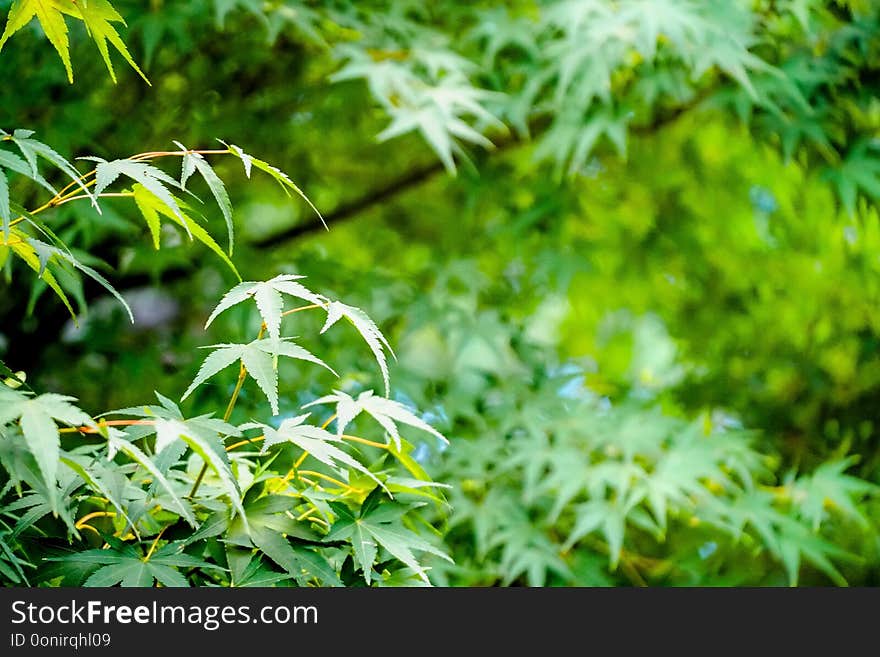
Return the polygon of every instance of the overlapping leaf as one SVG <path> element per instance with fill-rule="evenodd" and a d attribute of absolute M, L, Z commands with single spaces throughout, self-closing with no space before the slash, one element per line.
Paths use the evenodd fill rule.
<path fill-rule="evenodd" d="M 108 454 L 111 461 L 115 454 L 121 452 L 144 469 L 152 478 L 157 489 L 161 488 L 169 496 L 175 512 L 179 514 L 192 526 L 196 526 L 195 518 L 191 509 L 154 461 L 138 447 L 135 443 L 125 439 L 121 431 L 108 427 Z"/>
<path fill-rule="evenodd" d="M 305 405 L 304 409 L 315 405 L 332 403 L 336 405 L 336 416 L 337 435 L 341 436 L 350 422 L 354 420 L 363 410 L 379 423 L 388 434 L 399 452 L 401 448 L 401 438 L 396 423 L 402 423 L 432 434 L 447 444 L 447 439 L 439 432 L 399 402 L 382 397 L 375 396 L 371 390 L 362 392 L 356 399 L 345 393 L 337 390 L 333 394 L 324 396 Z"/>
<path fill-rule="evenodd" d="M 236 477 L 232 472 L 229 460 L 223 441 L 224 437 L 241 435 L 237 428 L 211 416 L 207 415 L 184 419 L 179 410 L 171 401 L 159 396 L 162 405 L 126 408 L 117 410 L 111 413 L 149 418 L 153 421 L 129 428 L 125 439 L 111 427 L 106 428 L 109 432 L 109 458 L 113 458 L 117 451 L 122 451 L 149 471 L 170 495 L 181 513 L 191 524 L 195 525 L 193 517 L 165 477 L 158 463 L 165 451 L 171 450 L 181 441 L 196 453 L 216 475 L 225 494 L 229 497 L 233 507 L 239 513 L 243 513 L 241 494 Z M 154 448 L 157 454 L 155 459 L 148 458 L 131 440 L 138 440 L 155 434 Z"/>
<path fill-rule="evenodd" d="M 132 187 L 135 202 L 149 228 L 155 248 L 160 249 L 160 236 L 161 216 L 169 219 L 183 228 L 191 238 L 197 239 L 222 259 L 226 265 L 235 273 L 236 277 L 240 279 L 237 269 L 231 260 L 210 234 L 190 216 L 190 207 L 175 196 L 169 194 L 175 206 L 170 206 L 152 191 L 140 183 L 136 183 Z"/>
<path fill-rule="evenodd" d="M 321 330 L 321 334 L 326 331 L 343 317 L 349 321 L 356 329 L 370 348 L 382 374 L 386 395 L 390 395 L 390 386 L 388 369 L 384 349 L 387 348 L 394 357 L 394 353 L 387 340 L 375 324 L 364 311 L 358 308 L 344 304 L 338 301 L 332 301 L 327 306 L 327 319 Z"/>
<path fill-rule="evenodd" d="M 337 446 L 343 444 L 342 438 L 316 426 L 305 424 L 309 414 L 284 419 L 277 429 L 264 424 L 250 423 L 238 427 L 243 430 L 258 428 L 264 432 L 263 452 L 275 445 L 288 442 L 297 446 L 322 463 L 338 470 L 344 470 L 344 465 L 353 468 L 381 484 L 374 474 L 353 457 Z"/>
<path fill-rule="evenodd" d="M 228 148 L 230 153 L 241 159 L 245 170 L 246 175 L 249 179 L 252 169 L 256 168 L 270 175 L 282 188 L 288 196 L 292 192 L 302 198 L 317 215 L 326 228 L 323 217 L 316 207 L 300 188 L 292 181 L 288 175 L 276 167 L 260 159 L 246 153 L 239 147 L 235 145 L 228 145 L 223 142 Z"/>
<path fill-rule="evenodd" d="M 177 201 L 169 190 L 168 186 L 182 189 L 181 184 L 163 171 L 143 161 L 131 159 L 121 159 L 110 161 L 94 156 L 88 156 L 83 159 L 97 162 L 95 177 L 94 194 L 99 194 L 120 177 L 124 176 L 141 185 L 156 197 L 173 212 L 176 217 L 183 220 L 182 212 Z"/>
<path fill-rule="evenodd" d="M 147 78 L 135 62 L 112 23 L 126 23 L 107 0 L 83 0 L 79 2 L 72 0 L 16 0 L 12 3 L 4 31 L 0 39 L 0 50 L 8 39 L 27 25 L 33 18 L 37 19 L 46 36 L 57 52 L 63 62 L 69 81 L 73 83 L 73 72 L 70 54 L 70 46 L 65 15 L 83 22 L 89 34 L 94 40 L 114 82 L 116 78 L 107 46 L 108 41 L 133 69 L 149 84 Z"/>
<path fill-rule="evenodd" d="M 79 188 L 80 192 L 90 199 L 93 206 L 97 212 L 101 212 L 96 200 L 96 196 L 85 184 L 82 180 L 80 174 L 71 163 L 52 148 L 46 144 L 33 138 L 34 131 L 23 129 L 16 129 L 11 133 L 0 130 L 3 140 L 12 142 L 20 151 L 30 170 L 27 175 L 54 193 L 54 189 L 40 176 L 38 169 L 38 160 L 43 159 L 62 171 Z M 0 160 L 0 164 L 18 172 L 22 162 L 7 152 Z"/>
<path fill-rule="evenodd" d="M 61 5 L 61 10 L 65 13 L 83 21 L 89 34 L 95 42 L 113 81 L 117 81 L 107 45 L 108 41 L 123 58 L 149 86 L 149 80 L 134 60 L 125 44 L 112 24 L 117 23 L 125 24 L 125 20 L 112 6 L 107 0 L 87 0 L 83 2 L 73 3 L 73 7 Z"/>
<path fill-rule="evenodd" d="M 228 250 L 229 256 L 233 254 L 234 238 L 232 215 L 232 205 L 223 182 L 201 154 L 188 149 L 178 142 L 174 142 L 185 152 L 182 159 L 182 171 L 180 183 L 184 189 L 189 177 L 196 171 L 201 175 L 215 199 L 223 215 L 226 224 L 229 244 Z"/>
<path fill-rule="evenodd" d="M 65 67 L 69 81 L 73 83 L 73 73 L 70 59 L 68 29 L 62 12 L 63 8 L 70 9 L 75 6 L 71 0 L 15 0 L 10 9 L 5 29 L 0 39 L 0 50 L 10 37 L 23 28 L 36 16 L 46 36 L 58 53 Z"/>
<path fill-rule="evenodd" d="M 378 506 L 368 498 L 356 515 L 342 503 L 331 503 L 337 518 L 326 538 L 327 541 L 346 539 L 351 542 L 355 560 L 363 572 L 366 582 L 370 582 L 380 547 L 410 568 L 425 582 L 429 581 L 425 570 L 415 555 L 416 552 L 430 553 L 451 562 L 446 554 L 404 526 L 400 519 L 408 508 L 387 502 Z M 378 490 L 372 494 L 372 500 L 376 499 Z"/>

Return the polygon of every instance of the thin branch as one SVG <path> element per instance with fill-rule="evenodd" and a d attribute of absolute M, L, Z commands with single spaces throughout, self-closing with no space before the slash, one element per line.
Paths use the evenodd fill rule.
<path fill-rule="evenodd" d="M 355 218 L 371 208 L 424 183 L 429 181 L 445 169 L 439 159 L 437 162 L 414 170 L 397 178 L 353 201 L 344 203 L 334 210 L 323 216 L 327 226 L 331 228 L 347 220 Z M 294 225 L 282 231 L 255 241 L 251 244 L 258 248 L 268 248 L 324 229 L 324 225 L 318 220 Z"/>
<path fill-rule="evenodd" d="M 192 154 L 205 155 L 231 154 L 231 151 L 227 149 L 218 149 L 196 150 L 189 149 L 185 151 L 181 150 L 173 151 L 158 151 L 146 152 L 131 156 L 127 159 L 138 161 L 162 157 L 175 156 L 183 156 Z"/>
<path fill-rule="evenodd" d="M 343 204 L 323 217 L 327 226 L 333 226 L 356 217 L 375 206 L 430 181 L 435 177 L 445 171 L 443 164 L 438 160 L 433 163 L 411 171 L 352 201 Z M 690 101 L 656 117 L 651 122 L 630 128 L 630 133 L 639 136 L 648 135 L 674 122 L 683 115 L 701 104 L 715 89 L 710 89 L 697 94 Z M 324 222 L 314 220 L 292 226 L 286 229 L 255 241 L 251 244 L 258 248 L 272 247 L 324 229 Z M 546 131 L 551 123 L 545 116 L 532 122 L 529 127 L 529 136 L 523 137 L 513 132 L 495 141 L 495 147 L 489 154 L 500 154 L 519 146 L 535 142 L 535 137 Z"/>
<path fill-rule="evenodd" d="M 103 193 L 97 196 L 98 198 L 127 197 L 134 197 L 134 192 L 112 192 L 110 193 Z M 82 194 L 73 196 L 67 197 L 55 203 L 56 207 L 72 201 L 90 198 L 92 198 L 83 194 Z"/>

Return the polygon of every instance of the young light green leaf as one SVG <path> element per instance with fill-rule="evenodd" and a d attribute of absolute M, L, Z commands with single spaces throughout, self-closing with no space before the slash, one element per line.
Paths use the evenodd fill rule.
<path fill-rule="evenodd" d="M 275 289 L 267 285 L 259 285 L 254 289 L 253 297 L 260 315 L 263 319 L 268 335 L 273 339 L 280 339 L 280 334 L 281 315 L 283 308 L 283 301 L 281 293 Z"/>
<path fill-rule="evenodd" d="M 183 227 L 189 236 L 201 242 L 221 258 L 226 265 L 234 272 L 237 278 L 241 278 L 234 264 L 209 233 L 187 214 L 184 210 L 192 210 L 183 201 L 172 195 L 180 213 L 177 214 L 158 197 L 143 185 L 136 183 L 132 188 L 135 201 L 145 220 L 153 238 L 154 246 L 159 249 L 159 237 L 160 215 L 165 217 Z"/>
<path fill-rule="evenodd" d="M 797 587 L 802 559 L 807 561 L 826 574 L 836 586 L 848 586 L 847 581 L 832 562 L 830 558 L 853 562 L 859 561 L 854 555 L 814 533 L 800 523 L 790 518 L 783 516 L 779 524 L 779 546 L 778 555 L 784 566 L 789 577 L 789 584 Z"/>
<path fill-rule="evenodd" d="M 269 174 L 282 188 L 289 196 L 292 191 L 302 198 L 318 216 L 326 229 L 327 227 L 322 215 L 311 201 L 304 193 L 289 177 L 286 173 L 264 161 L 247 154 L 239 147 L 235 145 L 228 145 L 229 152 L 238 157 L 242 160 L 246 175 L 249 178 L 252 168 L 256 168 Z"/>
<path fill-rule="evenodd" d="M 304 348 L 292 342 L 291 338 L 284 338 L 277 342 L 270 339 L 260 341 L 259 348 L 274 357 L 279 356 L 286 356 L 295 359 L 314 363 L 323 367 L 336 376 L 338 376 L 337 372 L 323 361 Z"/>
<path fill-rule="evenodd" d="M 217 203 L 220 208 L 227 226 L 228 237 L 229 243 L 228 252 L 231 257 L 233 252 L 234 242 L 234 237 L 232 215 L 232 205 L 223 182 L 204 158 L 199 154 L 193 154 L 192 162 L 207 184 Z"/>
<path fill-rule="evenodd" d="M 231 344 L 214 345 L 215 350 L 210 353 L 202 363 L 194 379 L 181 398 L 181 401 L 185 400 L 195 389 L 205 381 L 229 366 L 241 359 L 241 348 L 245 345 Z"/>
<path fill-rule="evenodd" d="M 28 24 L 35 16 L 39 22 L 46 36 L 58 53 L 66 69 L 69 82 L 73 83 L 73 74 L 69 50 L 68 29 L 57 2 L 53 0 L 15 0 L 12 4 L 4 31 L 0 39 L 0 50 L 9 38 Z"/>
<path fill-rule="evenodd" d="M 321 428 L 304 423 L 310 414 L 305 414 L 283 420 L 277 429 L 264 424 L 248 424 L 241 428 L 260 428 L 264 434 L 263 452 L 278 444 L 288 442 L 292 443 L 306 452 L 315 459 L 334 469 L 342 470 L 340 464 L 353 468 L 374 480 L 377 484 L 382 485 L 372 472 L 349 454 L 338 448 L 334 444 L 344 444 L 341 438 Z"/>
<path fill-rule="evenodd" d="M 267 398 L 273 415 L 279 415 L 278 386 L 277 359 L 275 354 L 256 348 L 245 349 L 239 353 L 242 365 Z"/>
<path fill-rule="evenodd" d="M 337 301 L 333 301 L 327 307 L 327 319 L 320 332 L 322 335 L 326 331 L 340 319 L 344 317 L 353 324 L 371 350 L 382 374 L 386 396 L 390 394 L 390 383 L 384 347 L 388 349 L 392 356 L 396 357 L 387 340 L 369 316 L 359 308 L 347 305 Z"/>
<path fill-rule="evenodd" d="M 181 173 L 181 177 L 180 182 L 182 187 L 185 187 L 190 177 L 194 174 L 196 169 L 194 164 L 195 156 L 194 154 L 190 152 L 180 143 L 175 141 L 174 143 L 179 146 L 185 153 L 182 158 Z"/>
<path fill-rule="evenodd" d="M 227 192 L 223 182 L 200 153 L 190 150 L 178 141 L 173 142 L 183 151 L 181 177 L 180 183 L 184 188 L 189 178 L 197 171 L 201 174 L 220 208 L 226 222 L 229 242 L 229 256 L 233 254 L 234 235 L 232 219 L 232 206 Z"/>
<path fill-rule="evenodd" d="M 448 444 L 448 440 L 434 428 L 409 410 L 399 402 L 374 395 L 372 390 L 363 391 L 356 400 L 342 391 L 334 390 L 333 394 L 322 397 L 303 406 L 307 408 L 318 404 L 335 403 L 337 416 L 337 436 L 341 436 L 348 424 L 359 414 L 364 411 L 374 418 L 385 430 L 393 440 L 397 451 L 401 452 L 401 438 L 395 423 L 399 422 L 430 433 Z"/>
<path fill-rule="evenodd" d="M 877 487 L 864 480 L 844 473 L 855 462 L 853 458 L 822 463 L 811 475 L 799 477 L 793 484 L 793 497 L 802 516 L 811 523 L 813 531 L 817 532 L 829 514 L 828 508 L 834 509 L 839 513 L 848 517 L 864 528 L 868 528 L 869 524 L 864 512 L 859 509 L 855 501 L 877 491 Z"/>
<path fill-rule="evenodd" d="M 69 426 L 78 426 L 92 423 L 91 417 L 72 403 L 76 398 L 52 393 L 48 393 L 33 397 L 0 385 L 0 425 L 18 421 L 28 449 L 33 456 L 38 466 L 47 490 L 53 493 L 56 489 L 56 483 L 60 458 L 60 437 L 56 421 Z M 53 498 L 50 502 L 55 511 L 57 501 Z"/>
<path fill-rule="evenodd" d="M 282 294 L 286 294 L 309 302 L 315 305 L 324 307 L 327 302 L 326 298 L 311 291 L 296 281 L 305 277 L 291 274 L 281 274 L 265 282 L 246 281 L 239 284 L 226 293 L 207 319 L 205 326 L 206 330 L 218 315 L 229 308 L 253 297 L 270 338 L 280 339 L 280 324 L 283 305 Z"/>
<path fill-rule="evenodd" d="M 250 179 L 253 164 L 251 156 L 247 154 L 239 147 L 235 145 L 228 145 L 221 141 L 225 145 L 226 145 L 230 152 L 241 159 L 246 177 Z"/>
<path fill-rule="evenodd" d="M 158 199 L 142 186 L 136 184 L 133 186 L 134 200 L 144 219 L 150 232 L 156 250 L 160 250 L 161 226 L 161 221 L 152 199 L 156 199 L 158 203 Z"/>
<path fill-rule="evenodd" d="M 162 206 L 166 207 L 179 219 L 183 222 L 183 215 L 177 200 L 165 185 L 182 189 L 180 183 L 161 170 L 145 162 L 128 159 L 123 159 L 108 161 L 102 158 L 90 156 L 81 158 L 97 162 L 94 192 L 97 196 L 118 178 L 123 175 L 138 183 L 161 201 Z"/>
<path fill-rule="evenodd" d="M 107 45 L 108 40 L 130 66 L 134 69 L 147 84 L 151 85 L 149 80 L 133 59 L 125 44 L 112 24 L 114 22 L 125 24 L 124 18 L 105 0 L 88 0 L 71 6 L 61 5 L 61 10 L 66 13 L 83 21 L 89 34 L 95 42 L 114 83 L 117 81 Z"/>

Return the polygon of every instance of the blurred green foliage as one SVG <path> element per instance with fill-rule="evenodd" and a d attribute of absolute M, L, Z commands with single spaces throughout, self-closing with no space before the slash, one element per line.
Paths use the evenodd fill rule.
<path fill-rule="evenodd" d="M 508 3 L 312 2 L 120 2 L 113 3 L 129 24 L 122 33 L 153 87 L 118 66 L 114 85 L 85 35 L 71 29 L 75 86 L 40 33 L 16 34 L 0 53 L 0 73 L 17 81 L 1 110 L 3 127 L 27 127 L 65 156 L 94 154 L 111 159 L 180 142 L 210 149 L 221 138 L 282 166 L 330 220 L 325 233 L 305 204 L 284 203 L 270 178 L 245 182 L 239 161 L 217 162 L 235 207 L 236 263 L 245 280 L 296 272 L 370 312 L 397 352 L 391 394 L 451 439 L 449 448 L 427 434 L 411 437 L 413 458 L 449 489 L 449 509 L 432 521 L 455 563 L 431 559 L 430 578 L 439 585 L 755 585 L 879 583 L 880 383 L 880 103 L 877 99 L 880 41 L 877 9 L 869 2 L 514 2 Z M 52 228 L 66 241 L 109 262 L 106 274 L 133 302 L 137 323 L 87 284 L 90 311 L 76 331 L 55 298 L 35 295 L 17 272 L 0 301 L 5 350 L 0 356 L 37 390 L 74 394 L 84 408 L 98 411 L 142 402 L 156 389 L 184 391 L 201 363 L 204 319 L 235 278 L 210 253 L 172 232 L 156 252 L 132 208 L 108 198 L 99 221 L 85 204 L 67 204 L 52 217 Z M 322 337 L 320 355 L 344 376 L 281 364 L 280 413 L 289 417 L 332 386 L 352 394 L 382 385 L 356 334 L 342 331 Z M 236 307 L 217 319 L 210 331 L 228 342 L 251 340 L 255 310 Z M 182 408 L 224 407 L 235 384 L 218 378 L 200 387 Z M 232 422 L 247 422 L 262 403 L 258 389 L 242 391 Z M 13 179 L 11 189 L 27 208 L 45 199 L 33 186 Z M 214 236 L 223 235 L 221 215 L 206 209 Z M 320 330 L 320 320 L 302 317 L 304 336 Z"/>

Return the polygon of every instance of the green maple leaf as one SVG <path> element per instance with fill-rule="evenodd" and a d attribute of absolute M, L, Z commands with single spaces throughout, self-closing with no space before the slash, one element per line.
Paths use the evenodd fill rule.
<path fill-rule="evenodd" d="M 233 144 L 227 144 L 220 140 L 229 150 L 230 153 L 241 159 L 247 177 L 250 178 L 253 167 L 270 175 L 282 188 L 289 197 L 292 192 L 301 197 L 318 216 L 325 228 L 327 227 L 322 215 L 311 201 L 299 187 L 292 181 L 288 175 L 276 167 L 260 159 L 246 153 L 239 147 Z"/>
<path fill-rule="evenodd" d="M 72 11 L 62 5 L 62 11 L 83 21 L 89 34 L 95 42 L 113 81 L 117 81 L 107 45 L 108 40 L 126 61 L 141 77 L 147 84 L 151 84 L 143 72 L 136 63 L 112 23 L 116 22 L 125 25 L 123 17 L 105 0 L 89 0 L 75 4 Z"/>
<path fill-rule="evenodd" d="M 228 252 L 231 257 L 233 252 L 234 238 L 232 215 L 232 206 L 227 191 L 223 182 L 203 156 L 188 149 L 179 142 L 173 142 L 182 149 L 185 153 L 182 159 L 181 187 L 185 187 L 188 178 L 196 171 L 201 175 L 215 199 L 222 212 L 227 228 L 229 244 Z"/>
<path fill-rule="evenodd" d="M 344 471 L 343 465 L 353 468 L 382 485 L 372 472 L 350 455 L 333 444 L 344 444 L 340 437 L 318 427 L 303 423 L 310 415 L 305 414 L 300 416 L 284 419 L 277 429 L 264 424 L 250 423 L 240 426 L 242 430 L 258 428 L 264 432 L 263 452 L 278 444 L 289 442 L 302 449 L 315 459 L 332 468 Z"/>
<path fill-rule="evenodd" d="M 800 477 L 793 485 L 793 499 L 799 507 L 802 516 L 811 523 L 813 531 L 818 531 L 828 514 L 825 508 L 830 507 L 860 524 L 864 529 L 869 527 L 868 520 L 855 504 L 853 498 L 858 499 L 877 491 L 877 486 L 858 478 L 845 474 L 846 470 L 853 465 L 856 459 L 851 458 L 823 463 L 809 476 Z"/>
<path fill-rule="evenodd" d="M 50 501 L 54 510 L 58 504 L 54 496 L 60 459 L 60 437 L 56 421 L 69 426 L 76 426 L 93 423 L 88 414 L 72 404 L 75 398 L 48 392 L 34 398 L 0 385 L 0 426 L 18 421 L 28 449 L 35 459 L 47 489 L 53 497 Z"/>
<path fill-rule="evenodd" d="M 255 546 L 291 575 L 302 585 L 307 585 L 309 579 L 317 576 L 325 585 L 334 586 L 341 586 L 342 584 L 333 568 L 323 556 L 312 550 L 301 545 L 292 544 L 283 536 L 277 532 L 260 529 L 251 529 L 251 540 Z"/>
<path fill-rule="evenodd" d="M 200 384 L 234 363 L 239 361 L 267 397 L 274 416 L 279 414 L 277 356 L 285 356 L 318 364 L 335 374 L 337 373 L 321 360 L 305 349 L 293 343 L 288 339 L 261 339 L 245 344 L 220 344 L 204 347 L 214 349 L 203 362 L 195 378 L 183 395 L 181 400 L 185 400 Z"/>
<path fill-rule="evenodd" d="M 76 6 L 68 0 L 16 0 L 11 6 L 4 31 L 0 39 L 0 50 L 10 37 L 27 25 L 35 16 L 39 22 L 45 34 L 58 53 L 66 69 L 69 82 L 73 83 L 73 74 L 69 50 L 68 28 L 64 18 L 63 11 L 71 11 Z"/>
<path fill-rule="evenodd" d="M 529 586 L 539 587 L 545 586 L 548 573 L 555 573 L 565 578 L 571 578 L 571 571 L 559 555 L 559 548 L 550 541 L 542 532 L 533 531 L 529 534 L 511 535 L 511 540 L 504 542 L 501 558 L 501 568 L 505 573 L 503 581 L 505 585 L 509 585 L 520 576 L 525 575 Z"/>
<path fill-rule="evenodd" d="M 324 308 L 329 300 L 313 292 L 297 281 L 304 276 L 289 274 L 281 274 L 267 281 L 247 281 L 240 283 L 227 292 L 209 316 L 205 325 L 206 330 L 217 316 L 229 308 L 249 299 L 254 300 L 270 338 L 279 339 L 283 304 L 282 293 L 311 303 Z"/>
<path fill-rule="evenodd" d="M 11 6 L 4 31 L 0 39 L 0 50 L 8 39 L 28 24 L 36 17 L 47 38 L 57 51 L 65 67 L 69 82 L 73 83 L 73 75 L 67 26 L 65 15 L 83 22 L 89 34 L 95 42 L 113 81 L 117 82 L 108 47 L 108 41 L 133 69 L 149 84 L 149 80 L 135 62 L 112 23 L 126 24 L 122 17 L 107 0 L 85 0 L 78 2 L 71 0 L 16 0 Z"/>
<path fill-rule="evenodd" d="M 786 517 L 780 522 L 779 541 L 779 555 L 788 574 L 790 586 L 797 586 L 801 561 L 805 560 L 827 575 L 836 586 L 847 586 L 847 581 L 831 561 L 831 558 L 857 563 L 859 559 L 852 554 L 817 535 L 798 522 Z"/>
<path fill-rule="evenodd" d="M 263 22 L 267 21 L 264 7 L 264 3 L 260 0 L 214 0 L 215 18 L 216 24 L 221 30 L 224 26 L 226 16 L 232 11 L 239 8 L 245 9 Z"/>
<path fill-rule="evenodd" d="M 371 574 L 378 555 L 379 546 L 384 548 L 387 552 L 413 570 L 423 582 L 429 583 L 426 572 L 415 556 L 414 552 L 427 552 L 452 562 L 448 556 L 403 525 L 401 518 L 409 508 L 393 503 L 378 504 L 382 491 L 377 488 L 367 498 L 356 516 L 345 504 L 330 502 L 337 518 L 325 540 L 330 541 L 344 539 L 351 541 L 355 560 L 363 571 L 366 582 L 370 582 Z"/>
<path fill-rule="evenodd" d="M 200 241 L 221 258 L 226 265 L 230 268 L 239 280 L 241 278 L 234 264 L 223 250 L 209 233 L 193 219 L 189 215 L 191 208 L 179 198 L 169 193 L 170 199 L 174 203 L 173 207 L 141 183 L 137 183 L 132 186 L 135 202 L 143 217 L 150 231 L 156 249 L 160 249 L 160 236 L 161 216 L 169 219 L 185 229 L 189 236 Z"/>
<path fill-rule="evenodd" d="M 286 573 L 280 573 L 273 570 L 265 564 L 259 554 L 255 555 L 247 554 L 249 559 L 247 563 L 241 570 L 237 577 L 233 580 L 230 586 L 235 587 L 270 587 L 275 586 L 281 582 L 292 579 L 293 575 Z"/>
<path fill-rule="evenodd" d="M 356 399 L 341 391 L 335 390 L 333 394 L 322 397 L 306 404 L 304 408 L 319 404 L 336 403 L 337 423 L 337 436 L 341 436 L 348 424 L 356 418 L 361 412 L 365 412 L 380 424 L 390 436 L 398 453 L 401 452 L 401 438 L 397 426 L 397 422 L 428 432 L 448 444 L 448 440 L 434 428 L 409 410 L 404 405 L 397 401 L 374 395 L 372 390 L 363 391 Z"/>
<path fill-rule="evenodd" d="M 34 167 L 31 167 L 27 161 L 15 154 L 4 150 L 0 150 L 0 167 L 27 177 L 33 180 L 49 191 L 53 196 L 57 192 Z M 0 217 L 4 238 L 8 241 L 12 211 L 11 202 L 9 194 L 9 183 L 5 173 L 0 172 Z"/>
<path fill-rule="evenodd" d="M 60 487 L 53 493 L 61 504 L 50 503 L 51 495 L 41 488 L 37 491 L 14 500 L 3 509 L 4 513 L 10 513 L 16 511 L 26 511 L 18 517 L 10 536 L 14 538 L 34 525 L 45 516 L 51 515 L 61 520 L 68 528 L 69 536 L 80 537 L 79 532 L 76 526 L 74 517 L 78 503 L 73 494 L 78 485 L 78 479 L 67 477 L 69 483 Z"/>
<path fill-rule="evenodd" d="M 868 141 L 861 141 L 853 147 L 841 164 L 836 167 L 827 169 L 825 173 L 825 178 L 831 181 L 837 189 L 838 194 L 845 208 L 850 215 L 854 215 L 856 211 L 856 205 L 860 194 L 875 201 L 880 200 L 880 148 Z"/>
<path fill-rule="evenodd" d="M 320 332 L 322 334 L 342 318 L 347 319 L 356 329 L 369 347 L 380 369 L 384 383 L 386 396 L 390 394 L 390 385 L 388 369 L 384 349 L 387 348 L 394 358 L 396 357 L 387 340 L 369 316 L 362 310 L 356 307 L 347 305 L 338 301 L 332 301 L 327 306 L 327 319 Z"/>
<path fill-rule="evenodd" d="M 108 427 L 108 453 L 111 460 L 117 452 L 121 452 L 143 468 L 153 478 L 153 487 L 163 489 L 168 495 L 173 505 L 175 512 L 179 513 L 193 528 L 196 524 L 195 518 L 189 506 L 177 492 L 158 465 L 134 443 L 124 439 L 121 431 L 116 430 L 112 427 Z"/>
<path fill-rule="evenodd" d="M 188 420 L 168 419 L 157 419 L 155 423 L 156 442 L 155 447 L 158 453 L 178 440 L 182 441 L 196 453 L 217 475 L 224 491 L 228 496 L 237 512 L 243 515 L 244 511 L 241 501 L 241 493 L 238 482 L 231 469 L 231 465 L 220 434 L 229 435 L 241 435 L 236 429 L 219 420 L 203 417 Z"/>
<path fill-rule="evenodd" d="M 180 552 L 182 546 L 178 543 L 169 543 L 148 556 L 142 556 L 134 546 L 125 544 L 112 537 L 106 537 L 111 548 L 87 550 L 60 557 L 47 558 L 46 561 L 58 561 L 63 563 L 97 567 L 82 585 L 88 587 L 109 587 L 117 585 L 124 587 L 151 587 L 157 582 L 166 587 L 189 587 L 188 581 L 177 568 L 194 568 L 224 570 L 218 566 Z"/>
<path fill-rule="evenodd" d="M 15 129 L 11 134 L 1 129 L 0 134 L 7 140 L 15 144 L 20 151 L 30 169 L 28 176 L 40 183 L 44 182 L 38 173 L 38 159 L 43 159 L 64 172 L 79 188 L 84 195 L 89 198 L 96 211 L 100 214 L 101 210 L 97 204 L 96 195 L 84 183 L 79 173 L 69 161 L 48 145 L 38 140 L 33 138 L 34 131 L 25 129 Z M 20 163 L 5 156 L 3 164 L 18 171 Z"/>
<path fill-rule="evenodd" d="M 148 458 L 135 445 L 111 433 L 109 458 L 113 458 L 117 450 L 122 451 L 148 470 L 170 494 L 184 517 L 194 526 L 193 516 L 165 478 L 161 468 L 157 464 L 165 451 L 172 450 L 175 461 L 182 451 L 175 449 L 180 440 L 198 455 L 217 476 L 224 491 L 229 497 L 234 509 L 240 514 L 244 514 L 238 482 L 234 475 L 221 437 L 242 435 L 237 428 L 221 420 L 206 415 L 184 419 L 175 405 L 169 400 L 159 396 L 163 405 L 121 409 L 111 413 L 131 415 L 156 419 L 152 424 L 133 427 L 128 432 L 129 438 L 138 439 L 155 434 L 155 450 L 157 455 L 155 460 Z"/>
<path fill-rule="evenodd" d="M 131 159 L 121 159 L 110 161 L 94 156 L 79 158 L 96 162 L 94 192 L 97 196 L 118 178 L 124 176 L 143 186 L 173 212 L 176 217 L 183 220 L 183 216 L 179 205 L 169 190 L 168 186 L 182 189 L 180 183 L 161 170 L 145 162 Z"/>
<path fill-rule="evenodd" d="M 227 453 L 223 444 L 223 438 L 230 436 L 240 436 L 241 432 L 235 427 L 219 419 L 206 415 L 185 419 L 179 409 L 172 401 L 156 393 L 161 405 L 149 405 L 125 408 L 112 411 L 107 414 L 132 416 L 153 419 L 152 423 L 129 427 L 124 435 L 112 427 L 106 427 L 110 439 L 108 456 L 112 459 L 117 451 L 121 451 L 148 470 L 154 480 L 169 493 L 179 511 L 191 525 L 196 526 L 192 514 L 167 480 L 165 474 L 172 463 L 178 459 L 185 449 L 180 446 L 181 442 L 200 456 L 216 474 L 224 491 L 229 497 L 236 511 L 242 514 L 241 494 L 237 481 L 232 473 Z M 132 442 L 155 434 L 156 457 L 152 459 L 148 457 Z"/>
<path fill-rule="evenodd" d="M 295 520 L 290 511 L 299 503 L 292 497 L 280 495 L 269 495 L 245 502 L 244 514 L 231 521 L 225 514 L 218 514 L 207 521 L 197 534 L 201 538 L 223 534 L 228 545 L 249 548 L 256 547 L 303 586 L 316 577 L 326 586 L 342 586 L 334 567 L 318 552 L 311 548 L 321 545 L 320 536 L 305 522 Z M 233 567 L 233 585 L 242 585 L 243 574 Z M 189 542 L 196 540 L 195 536 L 190 538 Z"/>
<path fill-rule="evenodd" d="M 508 8 L 494 8 L 485 12 L 485 17 L 471 32 L 471 37 L 482 42 L 483 52 L 483 61 L 487 67 L 493 66 L 500 52 L 509 49 L 517 49 L 536 61 L 540 56 L 540 51 L 535 39 L 534 23 L 512 18 Z"/>

